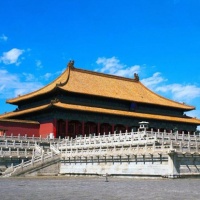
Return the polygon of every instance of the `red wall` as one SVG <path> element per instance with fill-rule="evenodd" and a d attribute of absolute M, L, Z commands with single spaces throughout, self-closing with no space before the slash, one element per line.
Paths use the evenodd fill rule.
<path fill-rule="evenodd" d="M 55 128 L 55 120 L 51 120 L 49 121 L 41 122 L 40 124 L 40 128 L 39 133 L 43 138 L 47 138 L 45 137 L 49 136 L 50 133 L 53 133 L 54 137 L 56 137 Z"/>
<path fill-rule="evenodd" d="M 13 134 L 13 136 L 18 136 L 19 133 L 21 136 L 25 136 L 26 133 L 27 137 L 32 137 L 34 135 L 35 137 L 39 137 L 39 130 L 40 124 L 26 123 L 18 122 L 14 122 L 0 121 L 0 129 L 5 130 L 6 135 L 10 135 Z"/>

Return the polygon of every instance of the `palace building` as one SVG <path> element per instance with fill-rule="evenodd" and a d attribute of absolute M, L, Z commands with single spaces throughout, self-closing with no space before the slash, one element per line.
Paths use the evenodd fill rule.
<path fill-rule="evenodd" d="M 23 134 L 47 137 L 52 134 L 57 138 L 71 137 L 75 137 L 76 135 L 105 134 L 117 132 L 134 131 L 138 129 L 140 121 L 148 121 L 150 129 L 169 132 L 172 130 L 195 132 L 197 126 L 200 125 L 200 120 L 186 115 L 185 112 L 190 111 L 195 109 L 195 107 L 181 103 L 179 103 L 163 97 L 151 91 L 140 82 L 137 74 L 135 74 L 133 79 L 104 74 L 80 69 L 74 67 L 74 62 L 70 61 L 65 71 L 59 77 L 49 84 L 39 90 L 7 100 L 7 103 L 12 104 L 17 106 L 16 110 L 0 115 L 0 131 L 4 130 L 8 134 Z"/>

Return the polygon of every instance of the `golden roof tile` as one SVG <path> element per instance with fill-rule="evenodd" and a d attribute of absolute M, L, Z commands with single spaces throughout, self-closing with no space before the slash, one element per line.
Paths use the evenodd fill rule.
<path fill-rule="evenodd" d="M 124 100 L 137 103 L 141 103 L 157 105 L 171 107 L 186 110 L 191 110 L 195 109 L 195 107 L 173 101 L 169 99 L 163 97 L 153 92 L 146 87 L 139 81 L 132 79 L 116 76 L 99 73 L 75 68 L 68 65 L 68 68 L 55 80 L 51 83 L 37 91 L 21 96 L 11 99 L 7 100 L 7 102 L 12 104 L 16 104 L 21 101 L 24 100 L 47 93 L 51 91 L 56 87 L 60 88 L 62 90 L 75 93 L 84 94 L 95 96 L 105 97 Z"/>
<path fill-rule="evenodd" d="M 9 118 L 14 117 L 15 117 L 29 113 L 31 113 L 46 109 L 47 107 L 48 109 L 48 105 L 49 106 L 52 104 L 47 104 L 45 105 L 44 105 L 36 107 L 23 110 L 21 110 L 10 112 L 0 115 L 0 120 Z"/>
<path fill-rule="evenodd" d="M 0 119 L 0 122 L 8 122 L 21 123 L 34 124 L 39 124 L 39 122 L 38 121 L 26 120 L 10 119 Z"/>

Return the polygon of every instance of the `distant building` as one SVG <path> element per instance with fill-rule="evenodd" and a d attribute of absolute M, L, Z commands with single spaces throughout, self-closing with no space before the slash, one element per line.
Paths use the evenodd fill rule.
<path fill-rule="evenodd" d="M 200 126 L 200 120 L 195 118 L 189 117 L 183 113 L 195 109 L 195 107 L 173 101 L 158 95 L 147 88 L 140 82 L 137 74 L 135 74 L 133 79 L 104 74 L 75 68 L 72 60 L 68 65 L 67 69 L 56 79 L 52 82 L 39 90 L 11 99 L 7 100 L 7 103 L 18 106 L 15 111 L 0 115 L 0 129 L 5 130 L 8 134 L 12 133 L 16 135 L 20 133 L 30 136 L 34 133 L 37 136 L 47 137 L 53 134 L 54 137 L 74 137 L 77 135 L 85 135 L 96 133 L 105 134 L 122 131 L 135 131 L 138 129 L 140 120 L 149 122 L 149 129 L 158 129 L 169 132 L 175 129 L 181 132 L 186 131 L 194 132 L 199 124 Z"/>

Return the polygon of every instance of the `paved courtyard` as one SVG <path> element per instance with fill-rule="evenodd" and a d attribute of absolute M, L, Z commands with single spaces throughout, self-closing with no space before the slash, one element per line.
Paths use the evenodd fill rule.
<path fill-rule="evenodd" d="M 164 179 L 143 179 L 123 178 L 119 178 L 109 177 L 107 183 L 105 177 L 40 177 L 38 178 L 0 178 L 0 199 L 5 200 L 67 200 L 123 200 L 141 200 L 146 199 L 167 200 L 165 199 L 174 200 L 186 200 L 190 199 L 195 200 L 200 200 L 200 179 L 178 179 L 174 180 Z"/>

